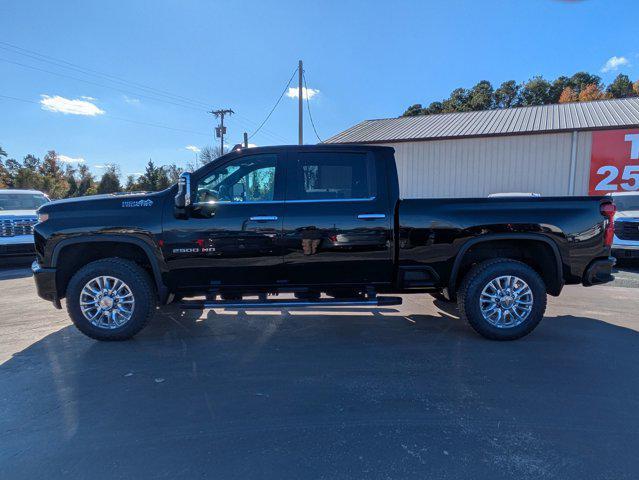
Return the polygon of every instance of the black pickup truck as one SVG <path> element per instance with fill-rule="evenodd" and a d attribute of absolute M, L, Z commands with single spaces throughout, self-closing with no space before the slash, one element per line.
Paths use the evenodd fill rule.
<path fill-rule="evenodd" d="M 249 148 L 231 152 L 194 172 L 183 174 L 178 184 L 160 193 L 97 196 L 51 202 L 39 208 L 39 221 L 34 230 L 37 259 L 32 266 L 39 295 L 61 309 L 62 297 L 72 321 L 83 333 L 100 340 L 122 340 L 133 336 L 147 324 L 158 305 L 181 301 L 182 308 L 315 306 L 319 305 L 385 305 L 401 303 L 401 298 L 383 294 L 429 293 L 449 301 L 457 300 L 461 316 L 480 334 L 490 339 L 509 340 L 531 333 L 544 315 L 547 294 L 558 296 L 565 284 L 591 285 L 610 281 L 614 260 L 609 256 L 614 232 L 614 205 L 605 197 L 528 198 L 516 197 L 458 199 L 400 199 L 394 149 L 386 147 L 317 145 Z M 276 296 L 288 292 L 286 300 Z"/>

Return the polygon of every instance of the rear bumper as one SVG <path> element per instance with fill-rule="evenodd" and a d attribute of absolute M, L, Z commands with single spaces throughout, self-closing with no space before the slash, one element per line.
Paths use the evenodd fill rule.
<path fill-rule="evenodd" d="M 616 263 L 616 259 L 612 257 L 607 258 L 602 258 L 594 260 L 585 270 L 582 281 L 584 286 L 590 286 L 609 282 L 615 279 L 612 273 L 612 269 Z"/>
<path fill-rule="evenodd" d="M 34 261 L 32 265 L 32 270 L 38 296 L 53 303 L 56 308 L 60 309 L 61 307 L 60 300 L 57 293 L 56 282 L 56 268 L 44 268 L 39 265 L 37 261 Z"/>

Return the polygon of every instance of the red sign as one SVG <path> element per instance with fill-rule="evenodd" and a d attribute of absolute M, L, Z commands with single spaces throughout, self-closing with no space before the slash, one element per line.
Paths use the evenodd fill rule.
<path fill-rule="evenodd" d="M 603 195 L 607 193 L 625 191 L 639 191 L 639 128 L 631 130 L 620 130 L 596 131 L 592 133 L 592 141 L 589 195 Z"/>

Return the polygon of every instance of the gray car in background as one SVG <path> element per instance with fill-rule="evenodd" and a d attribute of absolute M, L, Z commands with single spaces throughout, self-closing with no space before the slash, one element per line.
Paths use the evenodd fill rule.
<path fill-rule="evenodd" d="M 612 253 L 618 260 L 639 258 L 639 192 L 623 192 L 611 194 L 618 211 L 615 216 L 615 234 L 612 249 Z"/>
<path fill-rule="evenodd" d="M 40 206 L 49 201 L 48 197 L 42 192 L 34 190 L 1 189 L 0 194 L 0 257 L 34 256 L 34 246 L 33 227 L 37 221 L 36 211 Z"/>

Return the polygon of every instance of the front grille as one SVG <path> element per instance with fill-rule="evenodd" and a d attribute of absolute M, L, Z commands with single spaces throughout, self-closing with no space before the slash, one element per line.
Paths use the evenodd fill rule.
<path fill-rule="evenodd" d="M 37 218 L 16 218 L 14 219 L 0 219 L 0 237 L 10 237 L 22 235 L 33 235 L 33 227 L 37 222 Z"/>
<path fill-rule="evenodd" d="M 639 240 L 639 221 L 615 221 L 615 233 L 618 238 L 624 240 Z"/>

